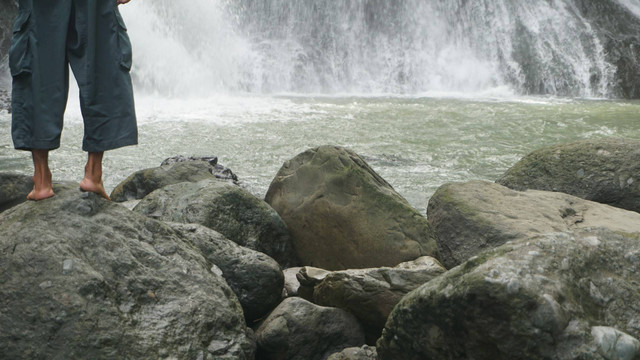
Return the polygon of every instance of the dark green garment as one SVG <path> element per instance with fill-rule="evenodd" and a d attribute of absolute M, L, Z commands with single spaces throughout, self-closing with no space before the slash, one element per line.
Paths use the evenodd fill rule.
<path fill-rule="evenodd" d="M 64 113 L 67 101 L 69 80 L 69 63 L 77 80 L 80 91 L 80 101 L 84 124 L 83 151 L 96 152 L 137 144 L 137 128 L 130 72 L 132 61 L 131 45 L 125 25 L 119 12 L 115 0 L 19 0 L 19 11 L 14 24 L 10 54 L 10 67 L 13 80 L 12 103 L 12 134 L 15 148 L 23 150 L 40 149 L 55 149 L 59 147 Z"/>

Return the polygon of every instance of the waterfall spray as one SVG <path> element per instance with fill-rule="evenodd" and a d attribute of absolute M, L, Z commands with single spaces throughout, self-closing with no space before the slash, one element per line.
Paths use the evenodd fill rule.
<path fill-rule="evenodd" d="M 129 25 L 136 52 L 135 82 L 142 90 L 170 95 L 200 95 L 218 92 L 360 94 L 417 94 L 433 91 L 476 92 L 498 87 L 508 87 L 515 93 L 595 97 L 610 96 L 616 69 L 606 61 L 604 46 L 590 21 L 582 17 L 574 0 L 527 1 L 507 0 L 337 0 L 329 2 L 313 0 L 192 0 L 187 4 L 166 0 L 140 0 L 122 9 Z M 631 11 L 640 13 L 640 0 L 617 0 Z"/>

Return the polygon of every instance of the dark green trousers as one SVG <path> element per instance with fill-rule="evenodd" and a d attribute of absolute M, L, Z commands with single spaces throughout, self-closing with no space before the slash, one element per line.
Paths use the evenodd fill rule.
<path fill-rule="evenodd" d="M 130 74 L 132 59 L 131 45 L 125 25 L 116 5 L 116 0 L 19 0 L 19 11 L 14 24 L 12 41 L 9 54 L 11 74 L 13 78 L 12 103 L 12 135 L 15 148 L 23 150 L 40 149 L 55 149 L 59 147 L 68 93 L 70 64 L 80 89 L 80 101 L 84 124 L 83 151 L 96 152 L 137 144 L 137 129 L 132 86 Z"/>

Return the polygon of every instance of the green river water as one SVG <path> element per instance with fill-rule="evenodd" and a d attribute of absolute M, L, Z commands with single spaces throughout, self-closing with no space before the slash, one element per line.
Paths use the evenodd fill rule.
<path fill-rule="evenodd" d="M 494 180 L 527 153 L 544 146 L 588 138 L 622 137 L 640 140 L 640 101 L 593 100 L 534 97 L 515 98 L 441 97 L 364 97 L 222 96 L 203 99 L 170 100 L 151 97 L 137 98 L 140 145 L 107 152 L 104 163 L 105 185 L 109 191 L 134 171 L 159 165 L 163 159 L 176 155 L 218 155 L 220 163 L 232 169 L 239 177 L 243 185 L 258 196 L 263 197 L 271 181 L 284 161 L 309 148 L 326 144 L 345 146 L 362 155 L 369 164 L 415 207 L 425 214 L 429 197 L 441 184 L 475 179 Z M 77 102 L 68 105 L 61 147 L 49 156 L 54 179 L 77 181 L 81 179 L 85 154 L 81 151 L 82 122 Z M 10 134 L 10 114 L 0 111 L 0 170 L 31 174 L 32 167 L 29 153 L 13 150 Z"/>

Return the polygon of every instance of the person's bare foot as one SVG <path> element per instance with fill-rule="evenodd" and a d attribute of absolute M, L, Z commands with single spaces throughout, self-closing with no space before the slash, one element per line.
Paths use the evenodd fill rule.
<path fill-rule="evenodd" d="M 32 191 L 27 195 L 27 199 L 36 201 L 45 199 L 55 196 L 54 192 L 52 188 L 52 174 L 48 167 L 48 150 L 32 150 L 35 169 L 33 179 L 34 186 Z"/>
<path fill-rule="evenodd" d="M 86 177 L 80 182 L 80 187 L 82 191 L 91 192 L 95 193 L 104 198 L 107 200 L 110 200 L 110 198 L 106 192 L 102 181 L 96 182 Z"/>
<path fill-rule="evenodd" d="M 36 201 L 46 199 L 54 196 L 55 194 L 52 188 L 51 187 L 39 189 L 35 189 L 37 188 L 35 186 L 34 189 L 27 195 L 27 199 Z"/>
<path fill-rule="evenodd" d="M 88 152 L 88 160 L 85 169 L 85 175 L 80 184 L 81 190 L 95 193 L 104 198 L 110 201 L 110 198 L 105 191 L 102 179 L 102 164 L 103 152 Z"/>

